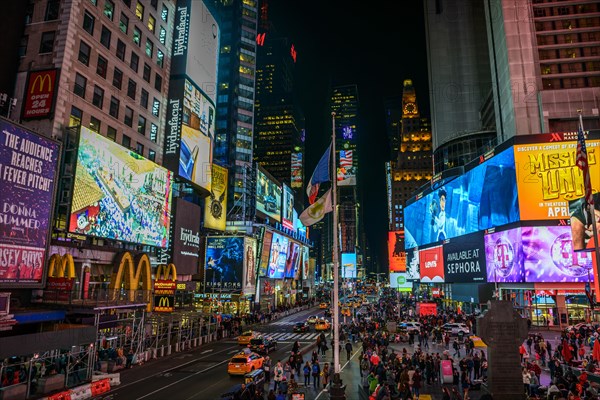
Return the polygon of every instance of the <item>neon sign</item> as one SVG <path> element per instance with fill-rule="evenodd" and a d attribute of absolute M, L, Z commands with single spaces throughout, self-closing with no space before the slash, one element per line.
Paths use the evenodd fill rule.
<path fill-rule="evenodd" d="M 348 126 L 346 126 L 342 128 L 342 135 L 345 140 L 353 139 L 353 131 L 352 127 Z"/>
<path fill-rule="evenodd" d="M 265 39 L 266 33 L 258 33 L 256 39 L 257 45 L 262 46 L 264 45 L 264 41 Z"/>
<path fill-rule="evenodd" d="M 294 44 L 291 45 L 290 53 L 292 58 L 294 62 L 295 63 L 296 63 L 297 57 L 297 53 L 295 49 Z"/>

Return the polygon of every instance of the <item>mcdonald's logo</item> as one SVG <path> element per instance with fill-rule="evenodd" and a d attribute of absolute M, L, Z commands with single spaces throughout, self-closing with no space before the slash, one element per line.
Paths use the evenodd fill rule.
<path fill-rule="evenodd" d="M 33 94 L 37 84 L 37 91 L 34 93 L 47 93 L 52 92 L 53 82 L 53 77 L 48 72 L 43 74 L 38 74 L 35 78 L 33 82 L 30 86 L 30 94 Z M 48 85 L 46 91 L 44 91 L 44 84 Z"/>
<path fill-rule="evenodd" d="M 116 257 L 113 266 L 113 271 L 109 288 L 113 300 L 116 299 L 124 283 L 124 289 L 128 291 L 128 299 L 133 302 L 135 298 L 135 292 L 139 290 L 140 282 L 144 301 L 148 303 L 148 311 L 151 311 L 151 302 L 150 295 L 152 288 L 151 266 L 149 256 L 145 253 L 139 254 L 134 258 L 130 252 L 121 252 Z"/>
<path fill-rule="evenodd" d="M 159 312 L 170 312 L 174 311 L 174 306 L 175 300 L 173 296 L 155 296 L 154 299 L 154 311 Z"/>
<path fill-rule="evenodd" d="M 26 88 L 25 88 L 23 109 L 22 114 L 22 118 L 26 119 L 41 118 L 45 118 L 50 116 L 52 112 L 54 104 L 55 91 L 57 84 L 58 69 L 49 69 L 51 70 L 33 71 L 29 72 Z"/>
<path fill-rule="evenodd" d="M 74 262 L 73 258 L 71 254 L 65 254 L 61 256 L 60 254 L 54 254 L 49 258 L 48 271 L 48 277 L 65 278 L 75 278 L 75 269 Z"/>
<path fill-rule="evenodd" d="M 169 280 L 176 281 L 177 279 L 177 273 L 175 264 L 171 263 L 167 264 L 169 265 L 163 264 L 161 264 L 157 266 L 156 275 L 155 279 L 158 280 Z M 171 277 L 170 279 L 168 278 Z"/>

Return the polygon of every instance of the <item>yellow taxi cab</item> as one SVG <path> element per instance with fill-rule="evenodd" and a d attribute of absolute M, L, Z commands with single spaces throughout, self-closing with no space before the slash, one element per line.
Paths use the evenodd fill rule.
<path fill-rule="evenodd" d="M 247 349 L 243 349 L 245 350 L 233 356 L 228 364 L 227 371 L 229 375 L 244 375 L 252 371 L 262 368 L 264 361 L 264 357 Z"/>
<path fill-rule="evenodd" d="M 243 345 L 248 345 L 252 339 L 257 338 L 258 334 L 252 331 L 245 331 L 247 332 L 243 332 L 239 337 L 238 335 L 238 344 Z"/>
<path fill-rule="evenodd" d="M 319 308 L 322 309 L 326 309 L 328 308 L 328 304 L 324 302 L 323 302 L 319 304 Z"/>
<path fill-rule="evenodd" d="M 315 330 L 318 331 L 326 331 L 330 329 L 331 328 L 331 324 L 325 319 L 320 319 L 315 325 Z"/>
<path fill-rule="evenodd" d="M 347 317 L 351 316 L 350 310 L 349 307 L 342 307 L 341 310 L 341 314 L 344 316 L 349 316 Z"/>

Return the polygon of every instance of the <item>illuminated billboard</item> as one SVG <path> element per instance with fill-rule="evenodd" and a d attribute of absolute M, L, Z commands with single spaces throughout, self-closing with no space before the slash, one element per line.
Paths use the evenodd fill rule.
<path fill-rule="evenodd" d="M 60 145 L 53 140 L 46 138 L 0 119 L 0 178 L 2 195 L 0 197 L 0 286 L 41 287 L 43 279 L 56 182 L 57 167 L 60 155 Z"/>
<path fill-rule="evenodd" d="M 520 144 L 514 146 L 520 214 L 522 220 L 552 220 L 569 218 L 569 201 L 582 197 L 585 193 L 582 171 L 576 164 L 576 141 L 534 144 Z M 586 142 L 591 183 L 594 192 L 600 191 L 600 164 L 598 160 L 600 140 L 587 140 Z"/>
<path fill-rule="evenodd" d="M 263 236 L 262 243 L 262 250 L 260 256 L 260 262 L 258 270 L 258 277 L 266 277 L 267 275 L 269 265 L 270 253 L 272 241 L 273 233 L 270 231 L 265 231 Z"/>
<path fill-rule="evenodd" d="M 519 205 L 515 189 L 515 162 L 512 149 L 507 149 L 484 162 L 455 179 L 450 181 L 406 206 L 404 214 L 406 237 L 412 239 L 406 241 L 406 248 L 410 248 L 409 243 L 422 246 L 459 236 L 507 224 L 519 220 Z"/>
<path fill-rule="evenodd" d="M 282 213 L 281 222 L 284 227 L 294 231 L 293 215 L 294 211 L 294 194 L 291 188 L 285 184 L 283 184 L 282 197 Z"/>
<path fill-rule="evenodd" d="M 291 153 L 291 188 L 303 188 L 303 153 L 299 152 Z"/>
<path fill-rule="evenodd" d="M 443 249 L 441 245 L 426 249 L 419 249 L 420 279 L 422 283 L 440 283 L 444 282 L 444 266 Z"/>
<path fill-rule="evenodd" d="M 406 253 L 404 249 L 404 230 L 388 232 L 388 252 L 389 268 L 390 272 L 406 272 Z"/>
<path fill-rule="evenodd" d="M 396 289 L 401 292 L 411 292 L 413 286 L 412 282 L 407 279 L 406 273 L 390 273 L 389 276 L 390 287 Z"/>
<path fill-rule="evenodd" d="M 310 273 L 309 268 L 309 248 L 306 246 L 302 246 L 302 279 L 304 280 L 308 280 L 310 276 L 309 273 Z"/>
<path fill-rule="evenodd" d="M 241 292 L 243 281 L 244 247 L 244 237 L 231 237 L 222 236 L 218 237 L 206 237 L 205 283 L 205 289 L 210 291 L 213 290 L 217 292 Z"/>
<path fill-rule="evenodd" d="M 301 255 L 300 250 L 300 246 L 297 242 L 289 241 L 288 252 L 285 265 L 284 276 L 285 278 L 289 278 L 298 279 L 299 275 L 300 257 Z"/>
<path fill-rule="evenodd" d="M 244 274 L 243 293 L 246 295 L 251 295 L 255 293 L 256 286 L 257 272 L 256 268 L 257 252 L 257 243 L 256 239 L 248 237 L 244 237 Z"/>
<path fill-rule="evenodd" d="M 524 282 L 525 276 L 523 268 L 523 258 L 521 228 L 516 228 L 512 229 L 491 233 L 484 236 L 484 241 L 486 257 L 487 282 Z"/>
<path fill-rule="evenodd" d="M 600 193 L 593 193 L 594 211 L 594 215 L 593 217 L 583 197 L 576 200 L 569 201 L 569 211 L 571 232 L 573 243 L 573 249 L 576 251 L 592 251 L 595 247 L 595 242 L 593 236 L 593 228 L 592 224 L 595 220 L 597 232 L 600 232 Z"/>
<path fill-rule="evenodd" d="M 226 228 L 227 202 L 228 170 L 213 163 L 212 167 L 211 186 L 210 194 L 205 200 L 204 227 L 212 229 L 224 231 Z"/>
<path fill-rule="evenodd" d="M 354 161 L 354 150 L 339 150 L 339 165 L 337 169 L 337 186 L 349 186 L 356 185 L 356 167 Z"/>
<path fill-rule="evenodd" d="M 173 231 L 172 244 L 172 261 L 176 266 L 177 274 L 188 275 L 197 274 L 199 269 L 200 233 L 201 208 L 197 205 L 177 197 L 175 204 L 175 226 Z"/>
<path fill-rule="evenodd" d="M 341 272 L 342 270 L 341 278 L 357 278 L 357 262 L 356 253 L 342 253 L 341 258 L 342 267 Z"/>
<path fill-rule="evenodd" d="M 74 190 L 72 198 L 69 231 L 73 233 L 99 237 L 166 248 L 169 242 L 172 188 L 172 172 L 130 150 L 84 127 L 81 127 Z"/>
<path fill-rule="evenodd" d="M 289 241 L 288 238 L 277 233 L 273 233 L 270 251 L 269 261 L 267 275 L 268 278 L 280 279 L 284 277 L 284 273 L 288 254 Z"/>
<path fill-rule="evenodd" d="M 406 257 L 407 263 L 406 274 L 407 280 L 411 281 L 411 282 L 420 280 L 420 268 L 419 251 L 417 247 L 406 250 Z"/>
<path fill-rule="evenodd" d="M 270 178 L 260 165 L 257 169 L 257 179 L 256 202 L 256 210 L 265 216 L 279 222 L 281 221 L 281 208 L 282 188 L 274 179 Z"/>
<path fill-rule="evenodd" d="M 25 120 L 43 118 L 50 118 L 53 112 L 58 85 L 59 69 L 46 69 L 48 70 L 29 71 L 25 88 L 25 92 L 23 98 L 23 105 L 21 119 Z"/>
<path fill-rule="evenodd" d="M 445 282 L 458 283 L 486 282 L 486 260 L 483 235 L 483 231 L 450 239 L 444 242 L 443 246 L 444 264 L 444 276 Z"/>

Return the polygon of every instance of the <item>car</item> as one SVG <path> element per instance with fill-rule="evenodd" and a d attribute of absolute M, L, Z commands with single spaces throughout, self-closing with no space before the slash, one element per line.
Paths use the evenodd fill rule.
<path fill-rule="evenodd" d="M 566 330 L 569 331 L 574 330 L 577 332 L 583 327 L 584 329 L 589 330 L 594 330 L 594 329 L 593 325 L 588 323 L 582 322 L 583 323 L 578 323 L 574 325 L 571 325 L 567 326 Z"/>
<path fill-rule="evenodd" d="M 278 204 L 276 200 L 273 196 L 268 195 L 263 198 L 264 207 L 267 212 L 277 212 L 278 208 Z"/>
<path fill-rule="evenodd" d="M 453 335 L 457 335 L 460 333 L 467 335 L 471 332 L 470 331 L 466 324 L 462 323 L 444 323 L 441 328 L 446 332 L 448 332 Z"/>
<path fill-rule="evenodd" d="M 318 318 L 316 315 L 312 315 L 308 317 L 306 322 L 309 324 L 315 324 L 317 322 Z"/>
<path fill-rule="evenodd" d="M 413 321 L 405 321 L 400 324 L 400 329 L 405 331 L 408 333 L 412 331 L 413 332 L 420 332 L 421 328 L 421 324 L 419 322 Z"/>
<path fill-rule="evenodd" d="M 264 357 L 257 353 L 253 352 L 249 349 L 245 349 L 245 350 L 237 354 L 232 357 L 228 364 L 227 371 L 229 375 L 244 375 L 252 371 L 262 368 L 264 361 Z"/>
<path fill-rule="evenodd" d="M 322 302 L 319 304 L 319 308 L 322 309 L 327 309 L 329 307 L 328 303 L 324 302 Z"/>
<path fill-rule="evenodd" d="M 238 336 L 238 344 L 241 345 L 248 345 L 252 339 L 257 338 L 258 334 L 252 331 L 246 331 L 244 332 Z"/>
<path fill-rule="evenodd" d="M 349 316 L 347 317 L 351 316 L 351 313 L 349 308 L 347 307 L 342 307 L 341 310 L 341 314 L 344 316 Z"/>
<path fill-rule="evenodd" d="M 331 329 L 331 325 L 329 321 L 325 319 L 320 319 L 315 325 L 315 330 L 318 331 L 326 331 L 330 329 Z"/>
<path fill-rule="evenodd" d="M 267 337 L 261 336 L 250 340 L 248 347 L 250 350 L 259 354 L 268 354 L 272 350 L 277 350 L 277 342 Z"/>
<path fill-rule="evenodd" d="M 310 330 L 310 325 L 306 322 L 299 322 L 294 325 L 293 330 L 294 333 L 300 333 L 309 332 Z"/>

